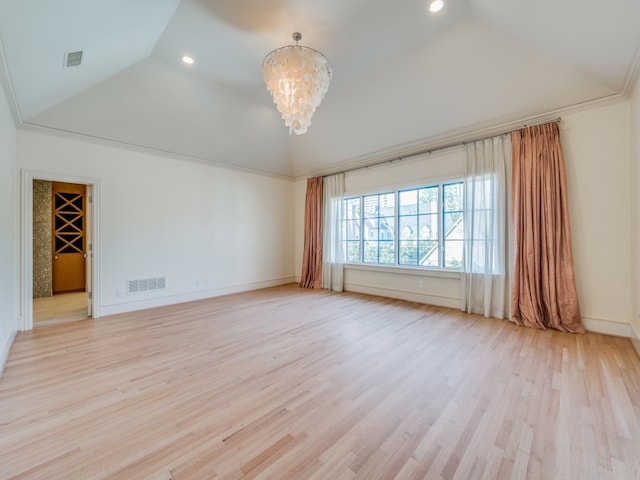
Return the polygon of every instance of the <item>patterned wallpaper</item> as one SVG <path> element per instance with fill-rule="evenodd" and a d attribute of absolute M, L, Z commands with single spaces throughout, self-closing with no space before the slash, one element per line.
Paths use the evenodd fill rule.
<path fill-rule="evenodd" d="M 50 181 L 34 180 L 33 183 L 33 298 L 47 297 L 52 296 L 52 186 Z"/>

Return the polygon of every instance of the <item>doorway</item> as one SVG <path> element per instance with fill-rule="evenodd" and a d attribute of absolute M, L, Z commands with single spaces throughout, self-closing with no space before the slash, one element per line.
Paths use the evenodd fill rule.
<path fill-rule="evenodd" d="M 87 259 L 87 185 L 35 179 L 33 183 L 33 318 L 35 326 L 87 318 L 91 314 L 88 310 Z"/>
<path fill-rule="evenodd" d="M 65 176 L 22 170 L 22 235 L 23 253 L 21 263 L 22 291 L 21 297 L 22 329 L 27 330 L 40 326 L 92 317 L 98 318 L 96 287 L 98 278 L 97 259 L 97 199 L 99 191 L 98 179 Z"/>

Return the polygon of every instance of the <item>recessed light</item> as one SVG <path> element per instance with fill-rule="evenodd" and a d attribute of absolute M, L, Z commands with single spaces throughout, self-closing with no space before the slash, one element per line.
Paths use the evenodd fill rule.
<path fill-rule="evenodd" d="M 429 8 L 432 13 L 436 13 L 442 9 L 444 4 L 443 0 L 436 0 L 432 1 Z"/>
<path fill-rule="evenodd" d="M 194 59 L 191 57 L 186 55 L 182 57 L 182 62 L 186 64 L 190 65 L 194 63 Z"/>

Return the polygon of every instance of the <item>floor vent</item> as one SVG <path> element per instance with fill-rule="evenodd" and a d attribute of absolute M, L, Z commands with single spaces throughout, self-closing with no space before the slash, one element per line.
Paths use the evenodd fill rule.
<path fill-rule="evenodd" d="M 127 294 L 133 294 L 155 290 L 164 289 L 166 284 L 166 277 L 159 277 L 157 278 L 153 278 L 137 280 L 129 280 L 127 283 Z"/>

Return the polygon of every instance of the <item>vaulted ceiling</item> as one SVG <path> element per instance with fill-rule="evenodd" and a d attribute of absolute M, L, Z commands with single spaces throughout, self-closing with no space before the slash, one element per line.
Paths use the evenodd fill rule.
<path fill-rule="evenodd" d="M 427 0 L 54 0 L 0 0 L 1 65 L 10 83 L 11 100 L 24 127 L 35 126 L 233 166 L 293 177 L 339 169 L 380 153 L 410 145 L 426 144 L 458 133 L 532 117 L 601 98 L 627 94 L 638 69 L 640 0 L 445 0 L 444 9 L 436 14 L 429 13 Z M 269 51 L 292 42 L 291 32 L 302 31 L 304 44 L 325 53 L 333 66 L 333 81 L 306 134 L 290 136 L 262 81 L 261 62 Z M 65 53 L 83 50 L 81 66 L 64 67 Z M 185 53 L 196 59 L 192 66 L 180 62 Z"/>

